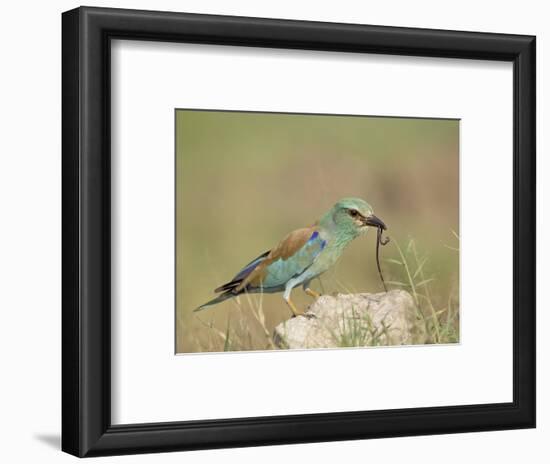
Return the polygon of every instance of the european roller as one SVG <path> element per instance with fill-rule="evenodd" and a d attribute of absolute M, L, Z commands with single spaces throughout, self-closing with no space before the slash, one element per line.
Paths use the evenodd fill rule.
<path fill-rule="evenodd" d="M 315 298 L 321 296 L 310 288 L 311 281 L 332 267 L 340 257 L 345 248 L 351 241 L 367 232 L 369 226 L 378 228 L 379 233 L 386 228 L 385 224 L 373 214 L 373 209 L 367 202 L 358 198 L 344 198 L 338 202 L 313 225 L 290 232 L 278 245 L 262 254 L 242 268 L 230 281 L 214 290 L 219 296 L 194 310 L 198 311 L 243 293 L 270 293 L 283 292 L 283 297 L 295 317 L 301 314 L 291 299 L 291 291 L 296 287 L 301 285 L 306 293 Z"/>

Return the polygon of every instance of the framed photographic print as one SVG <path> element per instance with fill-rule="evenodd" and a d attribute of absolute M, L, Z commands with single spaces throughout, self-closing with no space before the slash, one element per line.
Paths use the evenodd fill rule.
<path fill-rule="evenodd" d="M 62 448 L 76 456 L 90 456 L 535 427 L 535 37 L 527 36 L 81 7 L 63 14 L 63 377 Z"/>

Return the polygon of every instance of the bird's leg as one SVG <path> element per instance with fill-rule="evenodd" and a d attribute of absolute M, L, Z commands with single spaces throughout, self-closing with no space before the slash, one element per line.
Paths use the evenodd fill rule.
<path fill-rule="evenodd" d="M 308 287 L 307 287 L 305 288 L 304 289 L 305 293 L 314 298 L 317 299 L 322 295 L 317 292 Z"/>
<path fill-rule="evenodd" d="M 296 317 L 300 315 L 303 315 L 303 313 L 300 313 L 294 304 L 290 299 L 285 299 L 285 300 L 291 311 L 293 315 L 292 317 Z"/>
<path fill-rule="evenodd" d="M 310 286 L 311 280 L 306 280 L 302 285 L 304 292 L 315 299 L 317 299 L 322 295 L 310 288 Z"/>
<path fill-rule="evenodd" d="M 292 317 L 296 317 L 300 315 L 304 315 L 302 314 L 304 313 L 299 311 L 291 300 L 290 298 L 290 294 L 293 288 L 298 282 L 297 282 L 293 279 L 291 279 L 291 280 L 287 282 L 283 296 L 283 297 L 290 309 L 293 315 Z"/>

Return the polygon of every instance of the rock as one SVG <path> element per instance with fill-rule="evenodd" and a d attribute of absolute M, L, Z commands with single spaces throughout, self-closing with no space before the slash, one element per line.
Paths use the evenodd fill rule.
<path fill-rule="evenodd" d="M 338 294 L 333 296 L 325 295 L 318 298 L 305 314 L 283 322 L 276 326 L 274 332 L 274 340 L 279 348 L 293 349 L 314 348 L 333 348 L 337 347 L 410 344 L 415 336 L 415 308 L 413 299 L 410 294 L 402 290 L 392 290 L 386 293 Z"/>

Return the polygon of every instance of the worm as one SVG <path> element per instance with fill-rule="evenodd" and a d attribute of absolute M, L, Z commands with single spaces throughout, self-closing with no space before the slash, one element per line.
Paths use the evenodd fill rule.
<path fill-rule="evenodd" d="M 382 282 L 385 292 L 387 292 L 387 288 L 385 283 L 381 269 L 379 257 L 379 249 L 380 245 L 384 246 L 388 244 L 390 240 L 388 236 L 384 238 L 382 236 L 383 231 L 382 227 L 378 227 L 377 230 L 376 254 L 376 258 L 377 266 L 380 278 Z"/>

